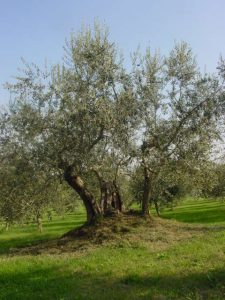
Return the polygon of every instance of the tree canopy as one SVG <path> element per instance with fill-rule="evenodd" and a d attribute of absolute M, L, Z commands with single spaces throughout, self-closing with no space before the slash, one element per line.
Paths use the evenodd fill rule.
<path fill-rule="evenodd" d="M 93 29 L 84 27 L 77 35 L 73 34 L 65 44 L 63 62 L 48 69 L 42 70 L 34 64 L 24 63 L 24 69 L 13 84 L 7 84 L 13 100 L 6 109 L 1 112 L 1 133 L 0 137 L 1 173 L 2 180 L 1 203 L 8 194 L 18 206 L 28 199 L 33 203 L 42 203 L 41 192 L 55 190 L 56 181 L 64 180 L 76 191 L 86 208 L 88 223 L 99 217 L 113 211 L 122 211 L 124 206 L 119 182 L 125 182 L 129 187 L 130 177 L 138 170 L 141 193 L 142 212 L 145 216 L 149 214 L 149 204 L 151 200 L 157 203 L 158 199 L 180 180 L 180 174 L 188 174 L 204 168 L 210 159 L 210 151 L 215 140 L 221 138 L 219 123 L 222 119 L 224 110 L 224 60 L 219 61 L 218 75 L 202 73 L 199 68 L 189 45 L 183 42 L 177 43 L 166 58 L 157 52 L 153 54 L 148 48 L 143 55 L 138 50 L 133 54 L 131 71 L 126 68 L 115 44 L 110 41 L 108 30 L 96 23 Z M 93 183 L 97 192 L 93 192 Z"/>

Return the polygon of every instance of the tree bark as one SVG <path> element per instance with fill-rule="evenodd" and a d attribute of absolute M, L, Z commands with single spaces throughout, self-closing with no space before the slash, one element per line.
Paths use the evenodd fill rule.
<path fill-rule="evenodd" d="M 123 204 L 121 196 L 119 190 L 119 188 L 116 183 L 116 180 L 110 181 L 105 181 L 98 171 L 97 170 L 93 168 L 92 171 L 94 172 L 98 179 L 100 187 L 101 195 L 101 209 L 104 215 L 105 214 L 111 213 L 114 209 L 118 212 L 122 212 L 123 208 Z"/>
<path fill-rule="evenodd" d="M 146 167 L 144 167 L 144 190 L 142 202 L 142 212 L 143 216 L 148 217 L 150 217 L 149 204 L 150 197 L 151 191 L 151 182 L 150 175 Z"/>
<path fill-rule="evenodd" d="M 118 186 L 117 186 L 115 181 L 102 181 L 101 191 L 102 199 L 101 198 L 102 207 L 104 214 L 106 214 L 112 212 L 113 210 L 118 212 L 122 212 L 123 206 L 122 200 L 120 195 Z"/>
<path fill-rule="evenodd" d="M 115 190 L 116 196 L 115 200 L 116 204 L 115 208 L 119 210 L 121 212 L 122 212 L 124 208 L 124 204 L 122 199 L 121 196 L 119 188 L 116 182 L 116 180 L 113 181 L 113 182 Z"/>
<path fill-rule="evenodd" d="M 67 168 L 64 174 L 64 177 L 68 184 L 78 193 L 84 204 L 86 210 L 87 216 L 87 221 L 89 224 L 94 222 L 98 216 L 99 217 L 101 214 L 101 210 L 93 195 L 91 194 L 85 186 L 80 176 L 72 175 L 72 170 L 71 168 Z"/>

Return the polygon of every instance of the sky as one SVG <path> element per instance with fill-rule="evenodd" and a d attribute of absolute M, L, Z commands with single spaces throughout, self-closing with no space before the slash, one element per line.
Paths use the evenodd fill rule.
<path fill-rule="evenodd" d="M 176 41 L 185 41 L 190 44 L 201 68 L 209 72 L 215 72 L 220 55 L 225 56 L 225 0 L 0 0 L 0 105 L 5 105 L 9 100 L 9 93 L 3 87 L 4 82 L 13 82 L 13 76 L 18 75 L 18 68 L 22 67 L 21 57 L 29 62 L 33 62 L 41 66 L 47 61 L 49 65 L 62 62 L 63 46 L 71 31 L 78 32 L 83 24 L 92 25 L 96 18 L 102 23 L 106 23 L 110 31 L 110 39 L 116 43 L 123 52 L 128 62 L 131 53 L 136 50 L 139 44 L 142 50 L 149 45 L 152 50 L 159 49 L 162 54 L 167 54 L 171 49 Z"/>

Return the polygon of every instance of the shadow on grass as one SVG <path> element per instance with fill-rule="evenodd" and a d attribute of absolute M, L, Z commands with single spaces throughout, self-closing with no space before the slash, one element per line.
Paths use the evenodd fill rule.
<path fill-rule="evenodd" d="M 189 275 L 177 276 L 178 275 L 172 276 L 140 276 L 136 274 L 132 274 L 122 279 L 122 283 L 128 286 L 141 287 L 139 288 L 146 290 L 150 289 L 157 291 L 153 294 L 149 293 L 149 297 L 154 295 L 156 300 L 158 295 L 165 296 L 159 299 L 220 299 L 225 299 L 225 269 L 219 269 L 211 271 L 204 273 L 193 273 Z"/>
<path fill-rule="evenodd" d="M 176 276 L 168 275 L 141 275 L 132 273 L 125 276 L 113 276 L 112 274 L 101 272 L 88 271 L 81 267 L 68 269 L 64 266 L 41 267 L 34 264 L 33 269 L 29 268 L 25 271 L 10 272 L 3 274 L 0 271 L 0 299 L 10 300 L 43 299 L 80 299 L 97 300 L 141 299 L 211 299 L 221 300 L 225 298 L 225 269 L 219 269 L 207 273 L 194 273 L 187 275 Z"/>

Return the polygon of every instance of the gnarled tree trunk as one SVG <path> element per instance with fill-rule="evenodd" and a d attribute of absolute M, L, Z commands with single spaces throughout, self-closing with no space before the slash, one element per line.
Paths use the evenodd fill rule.
<path fill-rule="evenodd" d="M 102 181 L 101 190 L 101 203 L 104 214 L 110 213 L 112 210 L 116 210 L 118 212 L 122 212 L 123 205 L 122 204 L 122 200 L 119 191 L 118 187 L 114 181 Z"/>
<path fill-rule="evenodd" d="M 119 189 L 117 185 L 115 180 L 111 181 L 105 181 L 96 169 L 92 169 L 96 175 L 99 181 L 100 188 L 101 192 L 101 209 L 104 215 L 112 212 L 113 210 L 118 212 L 122 212 L 123 208 L 123 204 Z"/>
<path fill-rule="evenodd" d="M 79 195 L 83 202 L 86 209 L 87 217 L 87 221 L 88 223 L 92 223 L 95 219 L 101 215 L 101 211 L 98 204 L 95 199 L 93 195 L 91 194 L 85 186 L 80 176 L 77 176 L 72 174 L 72 168 L 67 168 L 64 174 L 64 177 L 67 182 Z"/>

